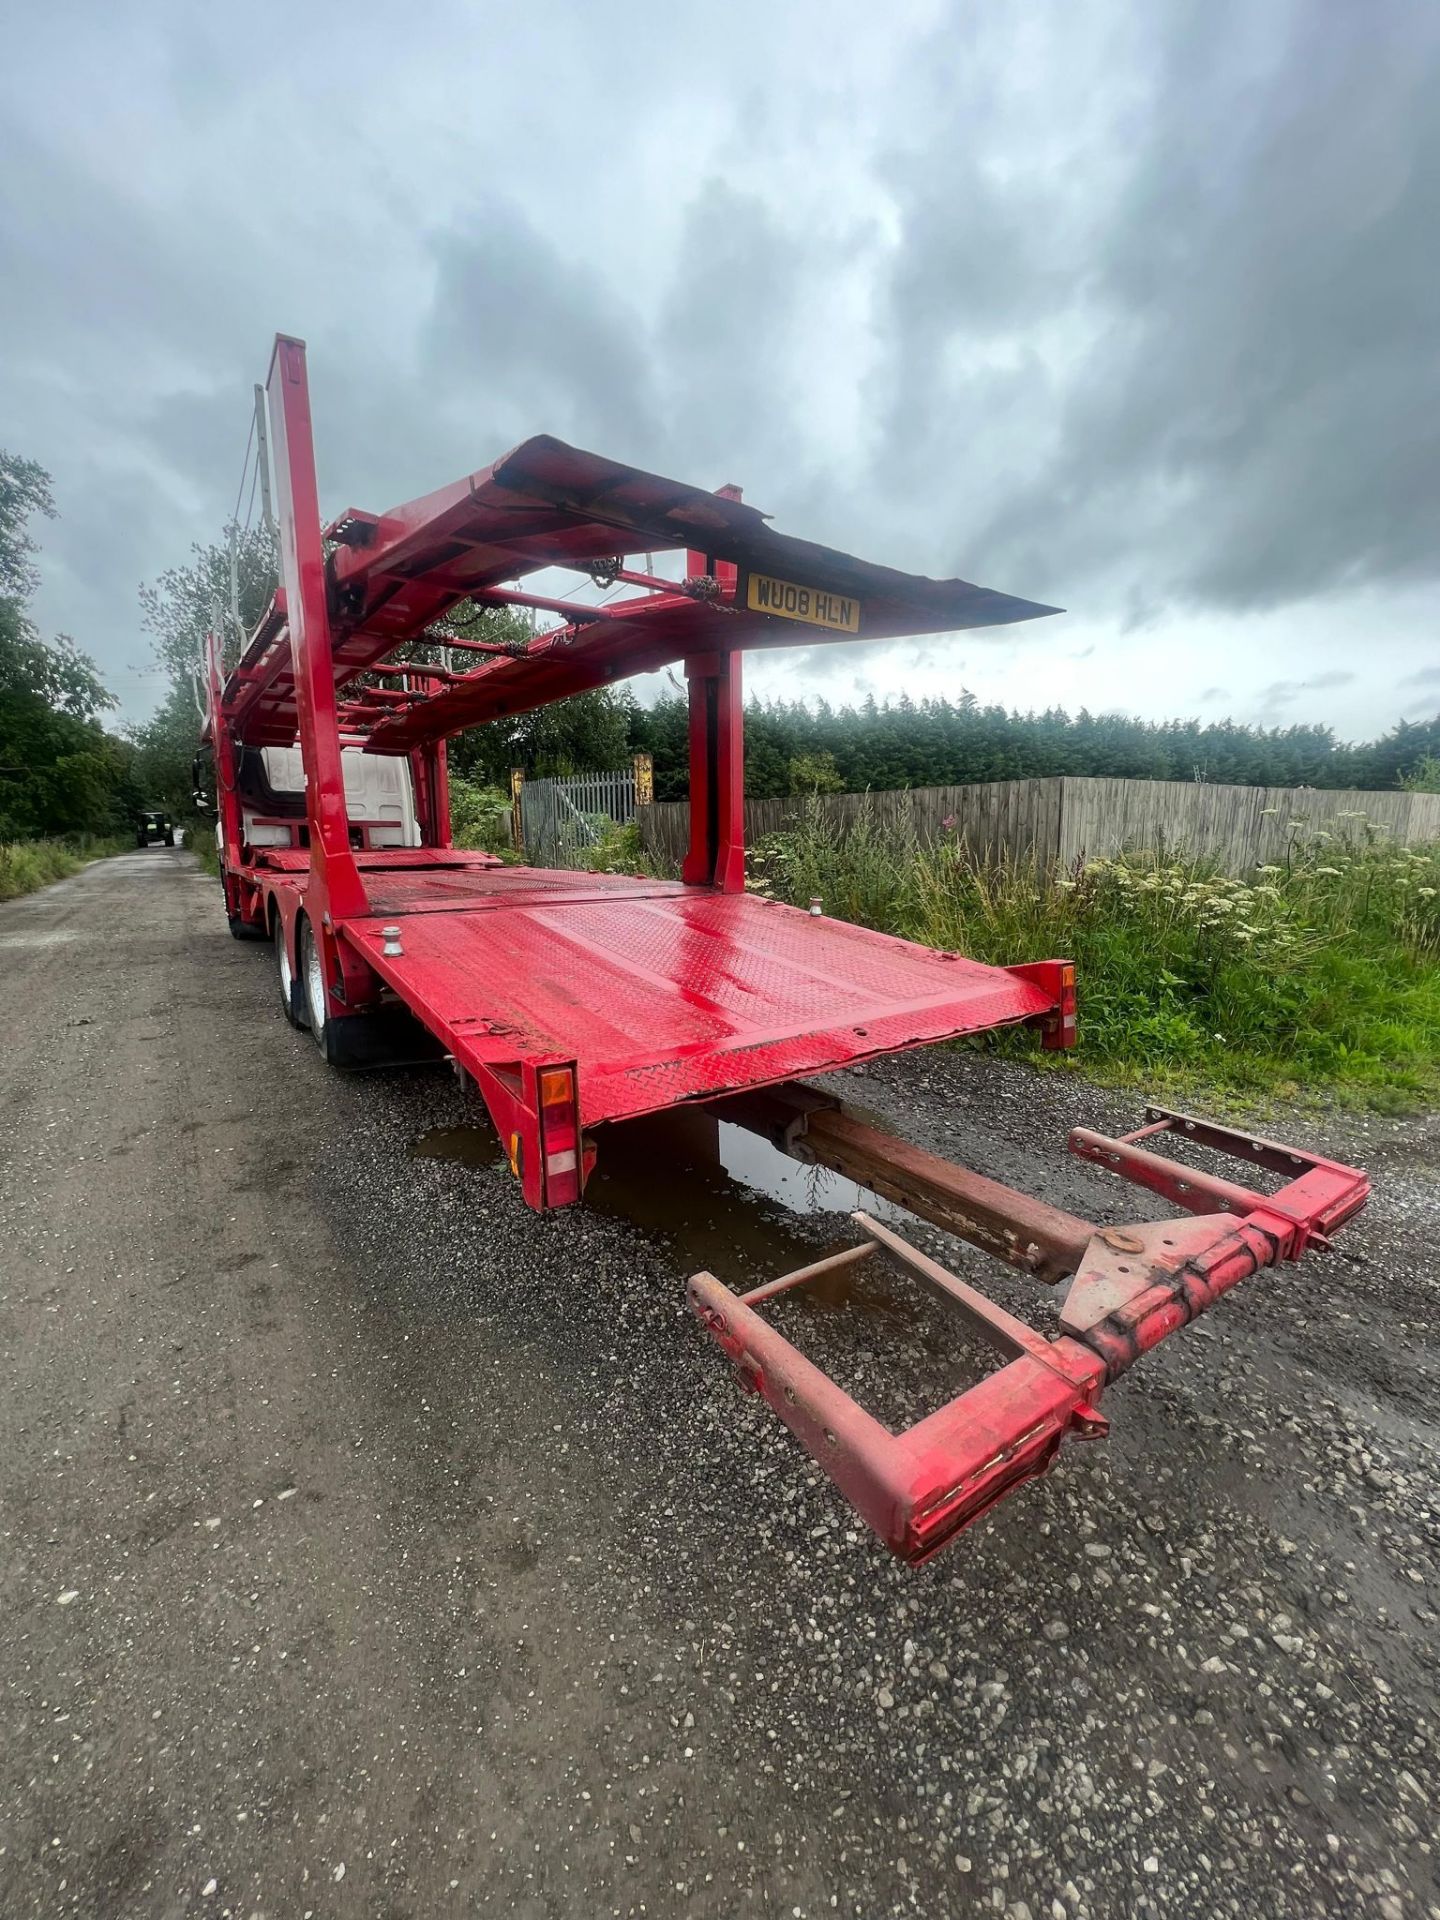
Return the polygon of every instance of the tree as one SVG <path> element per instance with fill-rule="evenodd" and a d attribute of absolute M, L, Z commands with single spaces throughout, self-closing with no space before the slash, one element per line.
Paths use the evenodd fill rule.
<path fill-rule="evenodd" d="M 129 736 L 133 750 L 131 768 L 133 782 L 143 796 L 142 805 L 164 806 L 173 813 L 187 816 L 192 810 L 192 772 L 201 723 L 190 683 L 176 679 L 161 706 L 151 720 L 132 729 Z"/>
<path fill-rule="evenodd" d="M 1122 714 L 1026 712 L 982 706 L 963 688 L 954 697 L 879 703 L 869 697 L 860 707 L 807 707 L 803 702 L 752 702 L 746 710 L 746 793 L 755 798 L 816 790 L 817 769 L 826 769 L 818 790 L 864 791 L 1072 775 L 1281 786 L 1393 788 L 1422 775 L 1428 759 L 1440 759 L 1440 720 L 1400 723 L 1376 742 L 1354 746 L 1338 741 L 1330 728 L 1311 724 L 1268 730 L 1227 720 L 1147 722 Z M 688 733 L 685 701 L 668 697 L 631 715 L 631 745 L 653 755 L 657 799 L 684 798 L 688 780 Z"/>
<path fill-rule="evenodd" d="M 18 601 L 0 599 L 0 695 L 29 694 L 55 710 L 79 721 L 91 721 L 118 704 L 99 679 L 94 661 L 63 634 L 54 643 L 43 641 Z"/>
<path fill-rule="evenodd" d="M 154 637 L 157 661 L 187 687 L 203 659 L 205 637 L 219 617 L 227 666 L 237 658 L 242 641 L 231 617 L 231 536 L 233 531 L 240 627 L 247 635 L 257 625 L 273 596 L 278 576 L 278 556 L 273 536 L 264 525 L 247 529 L 226 526 L 220 542 L 206 545 L 192 543 L 190 563 L 168 569 L 155 580 L 140 587 L 142 623 Z"/>
<path fill-rule="evenodd" d="M 632 715 L 636 709 L 633 694 L 604 688 L 579 694 L 534 711 L 469 729 L 450 744 L 451 763 L 463 774 L 490 785 L 507 786 L 510 769 L 519 768 L 530 777 L 545 778 L 624 767 L 630 755 Z"/>
<path fill-rule="evenodd" d="M 23 604 L 32 596 L 39 579 L 32 558 L 37 549 L 27 527 L 31 517 L 37 513 L 51 519 L 56 515 L 49 474 L 34 461 L 0 450 L 0 599 L 9 599 Z"/>
<path fill-rule="evenodd" d="M 0 452 L 0 839 L 64 833 L 106 833 L 124 825 L 135 804 L 126 744 L 106 734 L 98 717 L 116 704 L 99 677 L 93 661 L 67 637 L 45 642 L 29 616 L 27 601 L 37 582 L 29 524 L 32 514 L 55 515 L 48 474 L 35 462 Z"/>
<path fill-rule="evenodd" d="M 843 792 L 844 788 L 833 753 L 827 749 L 816 752 L 806 752 L 791 758 L 788 764 L 789 790 L 792 795 L 802 795 Z"/>

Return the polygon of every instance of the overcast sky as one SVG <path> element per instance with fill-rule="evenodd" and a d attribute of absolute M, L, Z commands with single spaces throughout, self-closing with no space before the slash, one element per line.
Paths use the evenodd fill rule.
<path fill-rule="evenodd" d="M 952 639 L 777 655 L 751 666 L 752 688 L 832 697 L 973 690 L 987 701 L 1280 722 L 1317 718 L 1356 738 L 1440 708 L 1440 7 L 1436 0 L 975 0 L 975 4 L 416 2 L 412 5 L 21 0 L 8 13 L 0 101 L 0 443 L 49 467 L 63 518 L 43 529 L 41 624 L 76 636 L 139 718 L 162 690 L 138 622 L 137 585 L 217 534 L 235 502 L 251 399 L 277 328 L 308 339 L 324 506 L 384 508 L 464 473 L 539 430 L 705 485 L 736 480 L 780 528 L 894 564 L 1066 606 L 1063 618 Z"/>

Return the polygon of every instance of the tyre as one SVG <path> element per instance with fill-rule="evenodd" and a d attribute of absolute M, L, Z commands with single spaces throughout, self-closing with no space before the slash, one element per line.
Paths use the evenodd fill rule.
<path fill-rule="evenodd" d="M 240 941 L 261 942 L 267 940 L 269 936 L 263 926 L 258 926 L 237 915 L 227 914 L 227 923 L 232 937 Z"/>
<path fill-rule="evenodd" d="M 322 950 L 316 938 L 308 915 L 299 922 L 298 948 L 300 980 L 309 1027 L 317 1046 L 328 1056 L 326 1041 L 328 1022 L 328 993 L 324 975 Z"/>
<path fill-rule="evenodd" d="M 274 931 L 277 983 L 281 1007 L 286 1019 L 292 1027 L 303 1028 L 306 1024 L 305 999 L 291 961 L 283 920 L 277 915 Z"/>
<path fill-rule="evenodd" d="M 168 847 L 174 847 L 176 843 L 174 831 L 166 832 L 164 844 Z"/>

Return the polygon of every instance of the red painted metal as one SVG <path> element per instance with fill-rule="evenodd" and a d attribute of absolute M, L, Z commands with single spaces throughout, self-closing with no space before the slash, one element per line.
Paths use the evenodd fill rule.
<path fill-rule="evenodd" d="M 1104 1383 L 1104 1364 L 1077 1341 L 1048 1341 L 870 1217 L 859 1212 L 852 1217 L 873 1244 L 946 1293 L 988 1342 L 1012 1356 L 1008 1364 L 914 1426 L 896 1435 L 867 1412 L 754 1311 L 757 1303 L 777 1290 L 776 1283 L 740 1298 L 707 1272 L 695 1275 L 688 1284 L 692 1308 L 737 1368 L 741 1384 L 765 1398 L 892 1552 L 913 1565 L 923 1562 L 1022 1483 L 1047 1471 L 1068 1433 L 1093 1438 L 1106 1429 L 1095 1402 Z M 790 1286 L 815 1275 L 812 1267 L 777 1284 Z"/>
<path fill-rule="evenodd" d="M 919 1561 L 1052 1462 L 1065 1438 L 1103 1433 L 1100 1392 L 1140 1355 L 1260 1267 L 1321 1244 L 1363 1204 L 1369 1186 L 1357 1170 L 1157 1108 L 1124 1140 L 1076 1130 L 1072 1150 L 1197 1212 L 1198 1219 L 1103 1230 L 895 1141 L 794 1082 L 862 1059 L 1023 1021 L 1040 1026 L 1047 1047 L 1075 1044 L 1075 976 L 1066 959 L 993 968 L 744 893 L 742 650 L 956 630 L 1031 618 L 1054 610 L 969 585 L 908 576 L 774 532 L 733 486 L 709 493 L 539 437 L 449 487 L 378 516 L 352 510 L 321 533 L 303 343 L 278 337 L 267 386 L 284 582 L 222 687 L 215 641 L 208 660 L 226 904 L 238 931 L 276 928 L 295 962 L 306 922 L 317 940 L 329 999 L 324 1045 L 331 1060 L 364 1063 L 394 1004 L 412 1012 L 482 1095 L 531 1207 L 577 1202 L 596 1153 L 591 1128 L 687 1103 L 719 1101 L 802 1157 L 837 1167 L 1042 1279 L 1075 1272 L 1055 1340 L 1043 1337 L 873 1220 L 857 1215 L 865 1244 L 738 1298 L 708 1274 L 691 1280 L 691 1300 L 715 1337 L 898 1554 Z M 692 836 L 682 883 L 516 867 L 450 848 L 444 740 L 459 730 L 682 660 L 689 680 Z M 757 1309 L 823 1271 L 879 1256 L 897 1261 L 944 1293 L 1008 1362 L 909 1431 L 892 1435 L 773 1330 Z M 284 848 L 247 847 L 236 779 L 238 749 L 300 742 L 308 815 Z M 424 846 L 380 849 L 349 819 L 341 755 L 346 745 L 408 759 Z M 565 623 L 513 649 L 436 629 L 464 599 L 554 611 Z M 1146 1145 L 1164 1133 L 1192 1139 L 1287 1181 L 1275 1194 L 1187 1169 Z M 638 589 L 599 608 L 506 584 L 557 565 Z M 408 665 L 391 656 L 416 641 L 483 656 L 470 672 Z M 626 554 L 686 550 L 684 583 L 623 566 Z"/>
<path fill-rule="evenodd" d="M 682 867 L 682 880 L 691 885 L 714 886 L 727 893 L 744 892 L 743 761 L 743 702 L 740 655 L 712 654 L 687 660 L 690 767 L 690 846 Z"/>
<path fill-rule="evenodd" d="M 223 863 L 231 911 L 258 930 L 278 921 L 290 939 L 304 918 L 314 927 L 329 991 L 327 1052 L 394 997 L 414 1012 L 482 1091 L 532 1205 L 565 1205 L 579 1197 L 587 1161 L 584 1145 L 554 1147 L 555 1113 L 542 1113 L 537 1077 L 562 1064 L 574 1071 L 577 1128 L 836 1068 L 857 1059 L 1019 1021 L 1054 1024 L 1063 996 L 1054 971 L 1029 978 L 782 908 L 744 894 L 742 648 L 856 638 L 746 607 L 745 582 L 753 570 L 806 586 L 812 611 L 845 598 L 863 638 L 1008 622 L 1050 610 L 957 581 L 926 581 L 774 533 L 734 486 L 709 493 L 539 437 L 451 487 L 380 515 L 350 510 L 321 532 L 303 343 L 277 339 L 268 390 L 284 583 L 212 704 L 224 748 L 300 744 L 307 782 L 308 848 L 247 849 L 232 819 Z M 517 713 L 656 664 L 684 660 L 691 685 L 694 839 L 681 886 L 449 861 L 443 740 L 476 720 Z M 425 849 L 354 849 L 339 753 L 346 742 L 409 759 Z M 412 666 L 390 656 L 412 642 L 452 644 L 435 625 L 463 598 L 555 609 L 567 623 L 516 649 L 452 638 L 483 658 L 472 672 Z M 632 597 L 602 608 L 514 587 L 516 579 L 556 565 L 637 588 Z M 624 566 L 626 553 L 685 550 L 683 583 Z"/>
<path fill-rule="evenodd" d="M 419 639 L 461 599 L 547 605 L 547 596 L 522 594 L 506 582 L 551 566 L 587 569 L 623 550 L 659 552 L 687 547 L 693 578 L 664 592 L 651 578 L 635 596 L 603 608 L 560 602 L 566 624 L 538 637 L 522 654 L 495 658 L 419 711 L 376 725 L 371 744 L 396 752 L 488 719 L 522 713 L 556 699 L 700 654 L 966 629 L 1033 618 L 1056 610 L 957 580 L 937 581 L 902 574 L 777 532 L 731 488 L 708 493 L 541 437 L 525 443 L 486 470 L 379 516 L 350 511 L 329 529 L 345 538 L 329 560 L 331 663 L 337 686 L 374 666 L 401 644 Z M 274 642 L 284 618 L 272 613 L 257 631 L 246 701 L 235 705 L 236 736 L 254 744 L 289 744 L 297 725 L 292 662 Z M 744 609 L 741 587 L 751 571 L 802 582 L 860 602 L 864 613 L 858 633 L 835 632 Z"/>
<path fill-rule="evenodd" d="M 487 1067 L 558 1058 L 577 1062 L 583 1123 L 587 1127 L 835 1068 L 884 1053 L 1047 1016 L 1050 1004 L 1041 990 L 1005 972 L 749 896 L 617 876 L 504 868 L 471 873 L 369 872 L 371 912 L 341 929 L 345 938 L 477 1078 Z M 403 926 L 404 959 L 383 956 L 380 928 L 398 920 Z"/>
<path fill-rule="evenodd" d="M 245 901 L 239 877 L 242 860 L 243 818 L 236 785 L 236 755 L 234 738 L 226 727 L 214 729 L 211 743 L 214 756 L 217 810 L 219 819 L 222 872 L 227 916 L 232 923 L 245 921 Z M 222 685 L 220 635 L 211 631 L 206 637 L 205 656 L 208 706 L 212 714 L 218 712 Z"/>
<path fill-rule="evenodd" d="M 1008 968 L 1011 972 L 1038 985 L 1051 996 L 1055 1004 L 1054 1012 L 1042 1025 L 1042 1047 L 1047 1050 L 1062 1050 L 1075 1047 L 1078 1037 L 1076 975 L 1074 964 L 1066 960 L 1049 960 L 1043 962 L 1015 964 Z"/>
<path fill-rule="evenodd" d="M 348 816 L 340 757 L 334 677 L 329 665 L 331 646 L 304 344 L 282 335 L 276 341 L 266 387 L 293 681 L 299 737 L 307 782 L 311 862 L 309 889 L 311 916 L 324 931 L 328 978 L 334 976 L 328 915 L 363 913 L 367 901 L 350 850 Z"/>
<path fill-rule="evenodd" d="M 1226 1185 L 1225 1199 L 1244 1212 L 1238 1222 L 1227 1213 L 1096 1230 L 1085 1246 L 1061 1310 L 1059 1337 L 1043 1337 L 862 1213 L 853 1217 L 869 1238 L 956 1302 L 975 1326 L 1017 1358 L 902 1434 L 893 1434 L 860 1407 L 756 1312 L 758 1305 L 834 1264 L 807 1268 L 739 1297 L 708 1272 L 693 1276 L 689 1289 L 693 1309 L 737 1367 L 742 1384 L 766 1399 L 895 1554 L 912 1563 L 921 1562 L 1025 1482 L 1046 1473 L 1067 1437 L 1098 1437 L 1108 1426 L 1098 1407 L 1102 1391 L 1141 1356 L 1259 1270 L 1321 1244 L 1365 1205 L 1370 1185 L 1363 1171 L 1188 1116 L 1151 1108 L 1143 1134 L 1173 1133 L 1271 1171 L 1283 1167 L 1295 1176 L 1270 1195 Z M 1134 1145 L 1076 1129 L 1071 1149 L 1192 1209 L 1214 1200 L 1216 1183 Z M 1034 1203 L 1015 1194 L 1017 1218 Z M 987 1182 L 990 1207 L 1005 1190 Z"/>

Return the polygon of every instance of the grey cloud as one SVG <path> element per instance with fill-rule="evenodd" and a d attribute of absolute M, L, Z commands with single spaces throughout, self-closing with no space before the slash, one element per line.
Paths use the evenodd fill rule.
<path fill-rule="evenodd" d="M 673 433 L 682 423 L 688 457 L 724 472 L 680 476 L 751 483 L 793 460 L 805 437 L 796 416 L 794 383 L 786 378 L 790 355 L 802 345 L 795 337 L 804 286 L 817 257 L 814 239 L 789 235 L 766 204 L 718 179 L 708 180 L 686 210 L 673 278 L 660 309 L 654 337 L 654 360 L 661 372 L 666 417 Z"/>
<path fill-rule="evenodd" d="M 1260 695 L 1262 710 L 1269 711 L 1291 704 L 1303 694 L 1334 689 L 1353 684 L 1358 677 L 1355 672 L 1347 670 L 1329 670 L 1302 679 L 1274 680 L 1263 688 Z"/>
<path fill-rule="evenodd" d="M 426 372 L 467 402 L 480 395 L 485 410 L 511 441 L 543 429 L 620 457 L 643 458 L 657 442 L 653 384 L 641 325 L 589 263 L 586 241 L 578 231 L 568 243 L 542 235 L 518 206 L 492 199 L 476 209 L 462 229 L 434 235 L 435 291 L 422 349 Z"/>
<path fill-rule="evenodd" d="M 1076 133 L 1069 180 L 1036 182 L 991 126 L 958 110 L 919 185 L 898 195 L 903 237 L 889 283 L 898 389 L 894 441 L 904 444 L 930 398 L 929 442 L 992 455 L 990 504 L 959 488 L 988 567 L 1075 602 L 1074 581 L 1139 581 L 1162 598 L 1230 608 L 1272 606 L 1363 581 L 1433 579 L 1440 565 L 1432 524 L 1440 477 L 1440 249 L 1433 246 L 1433 209 L 1440 200 L 1440 11 L 1414 0 L 1383 0 L 1362 10 L 1301 0 L 1262 9 L 1206 3 L 1149 10 L 1147 36 L 1116 35 L 1121 69 L 1109 76 L 1113 119 Z M 944 384 L 946 354 L 963 367 L 977 330 L 990 328 L 998 275 L 1011 293 L 1002 310 L 1015 338 L 1008 360 Z M 990 145 L 1000 208 L 975 199 L 972 144 Z M 957 75 L 970 54 L 960 36 L 942 35 L 935 52 Z"/>
<path fill-rule="evenodd" d="M 284 62 L 237 58 L 240 14 L 140 0 L 91 19 L 82 61 L 52 14 L 34 10 L 10 37 L 0 78 L 1 438 L 52 468 L 63 519 L 46 527 L 41 615 L 118 667 L 144 657 L 133 588 L 217 533 L 234 500 L 252 388 L 277 325 L 308 337 L 323 501 L 380 508 L 453 479 L 532 431 L 550 431 L 703 483 L 734 479 L 786 529 L 932 574 L 952 573 L 1071 607 L 1087 628 L 1075 641 L 1054 621 L 975 637 L 966 655 L 1003 698 L 1026 698 L 1021 660 L 1099 640 L 1085 679 L 1100 706 L 1143 697 L 1114 640 L 1161 625 L 1177 677 L 1240 683 L 1267 609 L 1294 608 L 1290 626 L 1266 625 L 1267 700 L 1339 717 L 1360 704 L 1361 687 L 1310 673 L 1309 604 L 1373 589 L 1366 629 L 1393 664 L 1364 688 L 1372 706 L 1437 684 L 1410 596 L 1401 633 L 1380 597 L 1436 578 L 1433 506 L 1440 484 L 1440 309 L 1440 11 L 1426 0 L 1273 0 L 939 9 L 933 35 L 904 15 L 838 32 L 831 8 L 734 0 L 723 45 L 684 10 L 644 16 L 645 62 L 596 8 L 478 10 L 439 0 L 399 36 L 363 6 L 342 37 L 278 0 L 257 0 L 242 24 L 259 43 L 285 36 Z M 880 645 L 791 657 L 793 690 L 843 671 L 898 692 L 922 668 L 906 650 Z M 926 662 L 953 665 L 955 642 L 938 641 Z"/>

